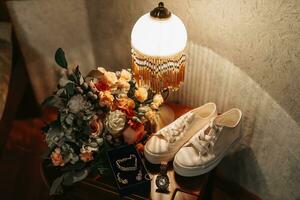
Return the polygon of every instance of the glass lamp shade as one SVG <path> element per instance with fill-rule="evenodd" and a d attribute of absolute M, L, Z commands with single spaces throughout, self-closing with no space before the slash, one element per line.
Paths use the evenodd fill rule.
<path fill-rule="evenodd" d="M 173 89 L 179 89 L 180 83 L 184 81 L 185 59 L 184 49 L 187 41 L 187 33 L 183 22 L 175 15 L 171 13 L 169 17 L 163 18 L 159 18 L 153 17 L 149 12 L 138 19 L 132 30 L 131 36 L 132 56 L 132 65 L 134 74 L 137 81 L 138 85 L 147 86 L 155 92 L 160 92 L 166 88 Z"/>

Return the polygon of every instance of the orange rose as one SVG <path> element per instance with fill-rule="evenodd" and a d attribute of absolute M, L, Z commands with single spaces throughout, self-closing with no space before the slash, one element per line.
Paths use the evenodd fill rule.
<path fill-rule="evenodd" d="M 126 114 L 129 118 L 133 116 L 134 116 L 134 114 L 133 110 L 135 106 L 135 102 L 131 99 L 127 97 L 122 97 L 124 98 L 120 98 L 117 102 L 117 107 Z"/>
<path fill-rule="evenodd" d="M 92 137 L 96 137 L 100 136 L 100 133 L 101 135 L 103 129 L 103 125 L 101 121 L 99 120 L 92 120 L 89 125 L 92 131 L 91 134 Z"/>
<path fill-rule="evenodd" d="M 135 102 L 131 99 L 127 97 L 122 97 L 124 98 L 119 99 L 117 103 L 119 108 L 123 109 L 127 109 L 131 110 L 134 109 L 135 105 Z"/>
<path fill-rule="evenodd" d="M 113 94 L 112 96 L 111 92 L 107 91 L 100 91 L 99 96 L 99 105 L 102 106 L 106 106 L 110 108 L 112 107 L 114 99 Z"/>
<path fill-rule="evenodd" d="M 60 148 L 56 148 L 51 154 L 51 159 L 54 166 L 64 166 L 65 164 L 63 158 L 61 154 L 61 150 Z"/>

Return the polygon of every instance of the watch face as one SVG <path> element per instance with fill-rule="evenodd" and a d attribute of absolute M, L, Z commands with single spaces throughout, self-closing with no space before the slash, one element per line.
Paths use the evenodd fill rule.
<path fill-rule="evenodd" d="M 166 190 L 168 188 L 169 184 L 169 180 L 167 176 L 163 175 L 158 175 L 160 176 L 157 176 L 156 180 L 156 184 L 158 188 L 162 190 Z"/>

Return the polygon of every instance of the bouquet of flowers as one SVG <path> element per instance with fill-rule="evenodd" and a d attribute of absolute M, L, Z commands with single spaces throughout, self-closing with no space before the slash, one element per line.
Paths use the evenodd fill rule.
<path fill-rule="evenodd" d="M 56 52 L 55 57 L 57 64 L 63 68 L 63 75 L 59 82 L 57 91 L 43 102 L 43 106 L 49 106 L 57 108 L 58 116 L 56 120 L 46 125 L 43 129 L 49 149 L 45 158 L 51 160 L 51 165 L 57 168 L 62 172 L 62 176 L 58 178 L 54 181 L 50 190 L 50 194 L 58 194 L 62 192 L 62 186 L 71 184 L 83 179 L 94 169 L 103 169 L 106 163 L 103 153 L 106 147 L 119 145 L 123 143 L 132 144 L 137 144 L 149 133 L 151 133 L 151 127 L 155 124 L 157 112 L 159 107 L 163 102 L 162 96 L 137 85 L 130 70 L 123 69 L 122 71 L 112 72 L 100 67 L 92 71 L 85 77 L 82 76 L 78 66 L 73 69 L 69 67 L 63 51 L 60 47 Z"/>

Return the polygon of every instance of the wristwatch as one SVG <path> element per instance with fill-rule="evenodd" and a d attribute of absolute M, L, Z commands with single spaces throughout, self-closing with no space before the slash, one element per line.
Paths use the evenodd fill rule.
<path fill-rule="evenodd" d="M 160 167 L 160 173 L 157 177 L 155 182 L 157 187 L 157 192 L 165 193 L 169 193 L 168 186 L 169 188 L 169 179 L 167 175 L 167 166 L 168 168 L 167 164 L 162 164 Z"/>

